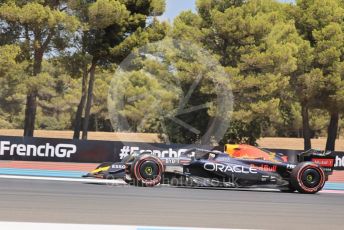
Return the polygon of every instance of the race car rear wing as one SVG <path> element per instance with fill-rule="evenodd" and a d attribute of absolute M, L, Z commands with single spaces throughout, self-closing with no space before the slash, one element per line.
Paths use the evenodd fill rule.
<path fill-rule="evenodd" d="M 335 162 L 335 156 L 333 156 L 331 151 L 322 151 L 311 149 L 309 150 L 308 150 L 299 154 L 298 155 L 298 161 L 301 162 L 307 161 L 311 161 L 317 164 L 322 167 L 327 175 L 331 175 L 332 174 Z"/>

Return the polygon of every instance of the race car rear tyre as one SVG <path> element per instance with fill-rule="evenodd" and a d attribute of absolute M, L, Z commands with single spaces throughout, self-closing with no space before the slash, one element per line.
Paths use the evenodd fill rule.
<path fill-rule="evenodd" d="M 298 192 L 303 193 L 312 194 L 316 193 L 322 189 L 324 185 L 326 180 L 326 176 L 322 168 L 318 165 L 312 162 L 303 162 L 299 164 L 292 170 L 290 181 L 293 188 L 294 187 Z"/>
<path fill-rule="evenodd" d="M 133 179 L 135 185 L 149 187 L 154 186 L 160 183 L 161 181 L 164 170 L 163 162 L 157 157 L 149 154 L 142 154 L 144 155 L 140 155 L 137 159 L 135 159 L 132 165 L 131 176 Z"/>

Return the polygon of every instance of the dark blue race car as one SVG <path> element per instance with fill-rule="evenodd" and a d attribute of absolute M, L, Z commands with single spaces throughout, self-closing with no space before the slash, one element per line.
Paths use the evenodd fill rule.
<path fill-rule="evenodd" d="M 332 173 L 334 165 L 334 157 L 328 152 L 322 152 L 314 150 L 310 150 L 297 155 L 296 162 L 286 162 L 282 160 L 267 160 L 256 158 L 247 159 L 230 157 L 227 153 L 194 148 L 187 151 L 177 158 L 162 158 L 143 152 L 133 152 L 121 162 L 115 163 L 105 163 L 101 165 L 92 173 L 85 176 L 96 176 L 104 178 L 123 178 L 127 183 L 139 186 L 154 186 L 160 184 L 170 184 L 179 186 L 210 187 L 253 188 L 277 188 L 284 192 L 293 192 L 297 190 L 302 193 L 315 193 L 321 190 L 328 178 Z"/>

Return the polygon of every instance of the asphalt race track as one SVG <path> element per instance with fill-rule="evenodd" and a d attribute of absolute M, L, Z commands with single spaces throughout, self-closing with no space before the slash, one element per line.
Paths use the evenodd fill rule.
<path fill-rule="evenodd" d="M 203 227 L 267 229 L 344 229 L 344 196 L 340 194 L 327 194 L 305 195 L 296 193 L 292 194 L 286 194 L 278 192 L 197 189 L 165 187 L 147 188 L 93 184 L 78 182 L 71 182 L 7 179 L 0 179 L 0 221 L 40 222 L 59 223 L 108 224 L 170 226 Z"/>

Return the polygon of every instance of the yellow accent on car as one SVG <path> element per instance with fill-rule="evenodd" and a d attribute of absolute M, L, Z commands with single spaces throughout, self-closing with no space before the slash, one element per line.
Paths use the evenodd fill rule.
<path fill-rule="evenodd" d="M 90 172 L 93 174 L 98 173 L 100 172 L 109 170 L 110 166 L 105 166 L 107 167 L 101 167 Z"/>
<path fill-rule="evenodd" d="M 225 144 L 225 149 L 224 149 L 226 153 L 228 153 L 232 158 L 235 149 L 241 147 L 237 144 Z"/>

